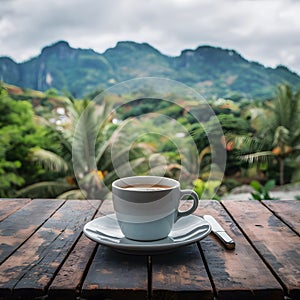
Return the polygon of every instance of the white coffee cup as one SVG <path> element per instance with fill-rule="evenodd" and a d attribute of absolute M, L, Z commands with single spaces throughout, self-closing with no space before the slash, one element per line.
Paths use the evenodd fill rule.
<path fill-rule="evenodd" d="M 168 236 L 175 222 L 180 218 L 191 214 L 196 210 L 199 200 L 197 194 L 192 190 L 181 190 L 179 182 L 170 178 L 154 176 L 133 176 L 119 179 L 113 182 L 112 187 L 113 205 L 120 228 L 123 233 L 127 238 L 140 241 L 150 241 L 162 239 Z M 182 212 L 178 210 L 181 198 L 191 196 L 193 199 L 193 205 L 187 210 Z"/>

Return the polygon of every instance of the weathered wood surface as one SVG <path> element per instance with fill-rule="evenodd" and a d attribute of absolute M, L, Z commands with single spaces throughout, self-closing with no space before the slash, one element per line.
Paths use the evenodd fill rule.
<path fill-rule="evenodd" d="M 222 203 L 232 216 L 247 237 L 258 252 L 258 253 L 274 273 L 277 278 L 283 285 L 287 294 L 293 299 L 300 299 L 300 237 L 267 208 L 257 201 L 223 201 Z M 289 199 L 284 206 L 292 205 L 293 209 L 298 210 L 298 218 L 300 209 L 299 204 L 295 207 Z"/>
<path fill-rule="evenodd" d="M 83 284 L 82 293 L 82 297 L 86 299 L 133 299 L 146 299 L 148 283 L 147 282 L 147 273 L 146 256 L 138 256 L 128 255 L 112 251 L 108 248 L 103 246 L 99 246 L 90 266 Z"/>
<path fill-rule="evenodd" d="M 0 222 L 6 218 L 8 216 L 18 210 L 31 201 L 31 199 L 20 199 L 16 200 L 8 199 L 0 199 Z"/>
<path fill-rule="evenodd" d="M 160 256 L 154 256 L 152 262 L 152 277 L 153 299 L 183 299 L 187 300 L 198 299 L 213 299 L 213 289 L 202 258 L 196 243 L 193 244 L 180 248 L 173 253 L 158 255 Z"/>
<path fill-rule="evenodd" d="M 182 247 L 171 253 L 152 256 L 141 256 L 121 254 L 107 247 L 99 245 L 85 237 L 82 232 L 83 225 L 90 220 L 113 212 L 112 202 L 68 200 L 27 200 L 0 200 L 0 299 L 33 299 L 37 297 L 52 299 L 206 299 L 282 299 L 286 296 L 293 300 L 300 299 L 299 223 L 300 201 L 222 201 L 200 201 L 197 215 L 212 214 L 236 241 L 236 250 L 226 250 L 216 237 L 212 234 L 198 243 Z"/>
<path fill-rule="evenodd" d="M 12 253 L 28 238 L 64 203 L 61 200 L 53 201 L 37 199 L 37 200 L 32 201 L 14 213 L 10 215 L 0 223 L 0 263 L 2 262 Z"/>
<path fill-rule="evenodd" d="M 235 250 L 226 250 L 220 242 L 212 235 L 200 242 L 202 250 L 208 266 L 209 271 L 212 276 L 218 299 L 228 299 L 232 300 L 237 299 L 283 299 L 283 293 L 282 288 L 278 282 L 267 267 L 262 263 L 260 258 L 236 225 L 218 201 L 201 201 L 197 210 L 198 215 L 208 214 L 214 216 L 215 218 L 232 238 L 236 242 L 236 246 Z"/>
<path fill-rule="evenodd" d="M 80 293 L 80 287 L 84 278 L 85 273 L 97 247 L 96 243 L 89 239 L 82 233 L 76 244 L 66 259 L 49 287 L 49 299 L 75 299 Z M 90 200 L 90 210 L 94 213 L 93 217 L 98 217 L 103 214 L 98 211 L 99 207 L 102 202 Z"/>
<path fill-rule="evenodd" d="M 56 273 L 57 269 L 64 260 L 73 245 L 82 231 L 83 224 L 92 218 L 94 211 L 89 202 L 77 200 L 78 201 L 66 201 L 63 206 L 54 213 L 26 242 L 18 248 L 16 252 L 5 261 L 0 267 L 0 290 L 4 295 L 9 296 L 34 298 L 45 294 L 45 290 Z M 36 200 L 30 203 L 37 204 Z M 55 201 L 46 201 L 53 204 Z M 36 212 L 40 212 L 41 206 Z"/>
<path fill-rule="evenodd" d="M 295 231 L 299 236 L 300 234 L 300 217 L 299 212 L 300 208 L 300 201 L 288 200 L 264 200 L 263 203 L 277 216 Z"/>

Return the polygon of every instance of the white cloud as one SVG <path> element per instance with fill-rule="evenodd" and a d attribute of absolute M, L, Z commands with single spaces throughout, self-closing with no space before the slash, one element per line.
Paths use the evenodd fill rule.
<path fill-rule="evenodd" d="M 204 44 L 234 49 L 250 60 L 258 61 L 265 65 L 274 67 L 278 64 L 284 64 L 300 74 L 300 19 L 297 15 L 300 10 L 300 2 L 291 0 L 166 0 L 150 0 L 146 1 L 132 0 L 120 1 L 98 0 L 53 0 L 49 1 L 29 0 L 0 0 L 0 55 L 8 55 L 18 61 L 22 61 L 40 53 L 41 48 L 58 40 L 67 40 L 73 47 L 92 48 L 100 53 L 122 40 L 132 40 L 138 42 L 147 42 L 165 54 L 172 55 L 179 55 L 182 50 L 189 48 L 193 49 Z"/>

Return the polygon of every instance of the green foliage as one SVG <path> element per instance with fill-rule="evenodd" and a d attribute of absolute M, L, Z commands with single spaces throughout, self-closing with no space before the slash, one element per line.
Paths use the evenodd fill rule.
<path fill-rule="evenodd" d="M 198 195 L 200 199 L 212 199 L 219 200 L 219 196 L 216 193 L 216 189 L 220 186 L 221 182 L 221 181 L 214 180 L 206 181 L 206 182 L 198 178 L 193 182 L 194 186 L 194 190 Z"/>
<path fill-rule="evenodd" d="M 299 167 L 300 149 L 300 132 L 299 128 L 300 118 L 300 88 L 295 94 L 290 86 L 286 85 L 279 85 L 273 100 L 268 103 L 267 107 L 251 108 L 251 121 L 252 125 L 256 130 L 252 136 L 248 135 L 247 139 L 243 139 L 249 146 L 241 157 L 244 160 L 252 164 L 268 163 L 267 171 L 270 177 L 277 178 L 281 186 L 285 184 L 292 175 L 287 176 L 287 173 L 298 172 Z"/>
<path fill-rule="evenodd" d="M 58 89 L 57 91 L 55 88 L 51 88 L 45 91 L 45 95 L 46 97 L 50 97 L 54 96 L 55 97 L 59 95 Z"/>
<path fill-rule="evenodd" d="M 228 178 L 224 178 L 223 183 L 222 181 L 222 186 L 224 187 L 226 192 L 229 191 L 230 191 L 235 188 L 239 186 L 240 186 L 240 181 L 239 183 L 236 179 Z"/>
<path fill-rule="evenodd" d="M 154 112 L 166 115 L 171 116 L 176 119 L 182 115 L 183 108 L 166 100 L 153 98 L 139 98 L 125 105 L 118 107 L 117 112 L 120 116 L 124 119 L 131 117 L 135 117 Z"/>
<path fill-rule="evenodd" d="M 264 186 L 257 181 L 255 180 L 251 182 L 250 185 L 250 186 L 256 191 L 251 193 L 253 199 L 261 201 L 262 200 L 274 200 L 278 198 L 271 197 L 270 192 L 270 191 L 275 185 L 275 180 L 269 180 Z"/>
<path fill-rule="evenodd" d="M 34 114 L 31 105 L 26 101 L 17 101 L 12 99 L 4 88 L 0 86 L 0 138 L 1 142 L 0 155 L 0 197 L 11 197 L 16 195 L 16 190 L 22 186 L 35 181 L 38 177 L 43 176 L 44 173 L 39 166 L 31 163 L 29 158 L 31 153 L 31 149 L 40 145 L 45 147 L 48 143 L 47 131 L 42 127 L 36 125 L 33 119 Z"/>
<path fill-rule="evenodd" d="M 0 152 L 0 197 L 21 196 L 31 197 L 96 198 L 102 197 L 98 192 L 104 184 L 109 187 L 111 182 L 128 169 L 132 168 L 136 174 L 156 174 L 177 178 L 180 171 L 184 174 L 181 178 L 182 182 L 199 177 L 195 182 L 195 189 L 201 198 L 217 198 L 215 191 L 220 184 L 219 178 L 218 151 L 226 151 L 227 157 L 224 185 L 227 191 L 244 181 L 247 185 L 250 180 L 259 178 L 264 182 L 273 177 L 278 182 L 283 173 L 285 182 L 295 181 L 299 180 L 300 142 L 299 120 L 300 92 L 294 93 L 289 86 L 280 86 L 274 98 L 266 102 L 253 102 L 243 99 L 243 103 L 221 99 L 209 101 L 216 114 L 206 114 L 202 105 L 192 100 L 180 99 L 180 105 L 154 98 L 140 99 L 120 107 L 111 118 L 104 119 L 120 99 L 107 99 L 107 103 L 97 104 L 90 101 L 69 99 L 58 96 L 56 89 L 50 89 L 44 94 L 39 92 L 38 97 L 42 100 L 35 109 L 49 105 L 49 110 L 39 110 L 39 115 L 44 116 L 43 125 L 39 126 L 30 102 L 22 100 L 23 95 L 19 93 L 17 98 L 9 96 L 5 89 L 1 88 L 0 101 L 0 137 L 2 145 Z M 274 185 L 272 180 L 265 185 L 253 180 L 251 184 L 255 190 L 251 198 L 259 200 L 271 198 L 269 191 Z M 58 126 L 48 121 L 54 116 L 53 106 L 67 108 L 67 123 Z M 72 160 L 75 154 L 80 162 L 81 178 L 75 177 Z M 190 153 L 190 142 L 196 143 L 198 156 L 194 162 Z M 30 101 L 34 99 L 35 91 L 24 91 L 24 98 L 31 96 Z M 114 163 L 111 152 L 113 144 L 118 144 L 118 148 L 114 150 Z M 81 129 L 78 133 L 74 144 L 74 134 L 76 126 Z M 161 118 L 151 116 L 152 111 L 161 114 Z M 195 120 L 195 116 L 203 116 L 201 123 Z M 123 120 L 113 125 L 112 118 Z M 96 169 L 91 158 L 95 152 Z M 216 154 L 215 164 L 212 165 L 212 154 Z M 220 134 L 219 124 L 221 124 L 224 135 Z M 115 167 L 122 170 L 121 174 L 116 172 Z M 78 122 L 85 110 L 82 121 Z M 76 146 L 72 154 L 72 145 Z M 189 112 L 185 111 L 184 107 L 188 107 Z M 20 189 L 20 193 L 15 192 Z"/>

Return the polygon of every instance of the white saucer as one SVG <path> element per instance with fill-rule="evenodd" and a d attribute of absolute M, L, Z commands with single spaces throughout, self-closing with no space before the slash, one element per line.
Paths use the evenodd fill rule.
<path fill-rule="evenodd" d="M 119 227 L 115 214 L 111 214 L 92 220 L 85 225 L 83 230 L 85 235 L 100 244 L 111 247 L 120 252 L 132 254 L 146 255 L 159 254 L 164 252 L 168 252 L 181 246 L 193 243 L 206 237 L 211 231 L 211 227 L 208 222 L 199 216 L 191 215 L 182 218 L 177 221 L 168 237 L 160 240 L 145 242 L 132 240 L 125 238 Z"/>

